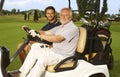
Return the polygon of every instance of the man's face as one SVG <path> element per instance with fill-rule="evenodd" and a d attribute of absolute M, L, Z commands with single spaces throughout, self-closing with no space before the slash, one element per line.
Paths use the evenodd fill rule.
<path fill-rule="evenodd" d="M 49 8 L 46 12 L 46 18 L 50 21 L 54 20 L 55 19 L 55 15 L 54 10 L 50 9 Z"/>
<path fill-rule="evenodd" d="M 69 11 L 67 10 L 62 10 L 60 14 L 60 21 L 62 24 L 63 25 L 67 24 L 71 19 L 71 16 Z"/>

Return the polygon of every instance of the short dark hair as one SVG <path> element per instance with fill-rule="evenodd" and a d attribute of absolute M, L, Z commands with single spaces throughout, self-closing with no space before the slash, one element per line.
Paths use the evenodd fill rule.
<path fill-rule="evenodd" d="M 55 12 L 54 13 L 56 12 L 54 7 L 53 6 L 49 6 L 45 9 L 45 13 L 46 15 L 46 11 L 49 9 L 51 9 Z"/>

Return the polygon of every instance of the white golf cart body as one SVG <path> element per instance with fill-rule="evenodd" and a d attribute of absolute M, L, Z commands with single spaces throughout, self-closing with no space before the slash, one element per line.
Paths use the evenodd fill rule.
<path fill-rule="evenodd" d="M 66 71 L 53 73 L 48 71 L 45 72 L 45 77 L 89 77 L 96 74 L 101 74 L 101 77 L 109 77 L 109 72 L 107 66 L 108 65 L 94 65 L 90 63 L 83 60 L 79 60 L 77 65 L 78 65 L 75 69 L 71 70 L 68 70 Z"/>

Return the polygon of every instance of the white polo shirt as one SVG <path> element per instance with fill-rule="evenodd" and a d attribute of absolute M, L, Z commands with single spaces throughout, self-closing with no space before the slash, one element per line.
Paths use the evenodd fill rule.
<path fill-rule="evenodd" d="M 74 55 L 76 49 L 79 36 L 79 30 L 77 26 L 75 25 L 74 24 L 71 20 L 69 23 L 63 26 L 61 25 L 50 30 L 50 32 L 56 35 L 62 35 L 65 39 L 65 40 L 59 43 L 53 43 L 53 46 L 52 51 L 53 51 L 58 54 L 63 55 L 65 57 L 71 56 Z"/>

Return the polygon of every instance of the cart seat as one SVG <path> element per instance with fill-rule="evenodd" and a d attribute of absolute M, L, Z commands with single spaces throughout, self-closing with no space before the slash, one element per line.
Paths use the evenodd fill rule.
<path fill-rule="evenodd" d="M 50 72 L 58 72 L 63 70 L 65 71 L 66 70 L 74 69 L 77 66 L 77 61 L 75 61 L 74 60 L 70 62 L 67 62 L 67 63 L 62 63 L 62 62 L 64 62 L 64 60 L 63 61 L 61 61 L 61 63 L 59 63 L 57 65 L 49 65 L 49 66 L 47 66 L 46 70 Z M 77 50 L 76 51 L 77 53 L 83 53 L 85 47 L 85 44 L 86 44 L 86 37 L 87 37 L 87 32 L 86 32 L 86 29 L 82 27 L 79 28 L 80 33 L 79 34 L 81 35 L 79 36 L 79 40 L 78 39 Z M 58 65 L 61 65 L 59 67 L 60 70 L 56 70 L 56 69 Z M 70 57 L 68 59 L 72 58 L 71 59 L 74 58 L 74 56 Z M 67 58 L 65 60 L 67 60 Z M 61 63 L 62 63 L 62 64 Z"/>

